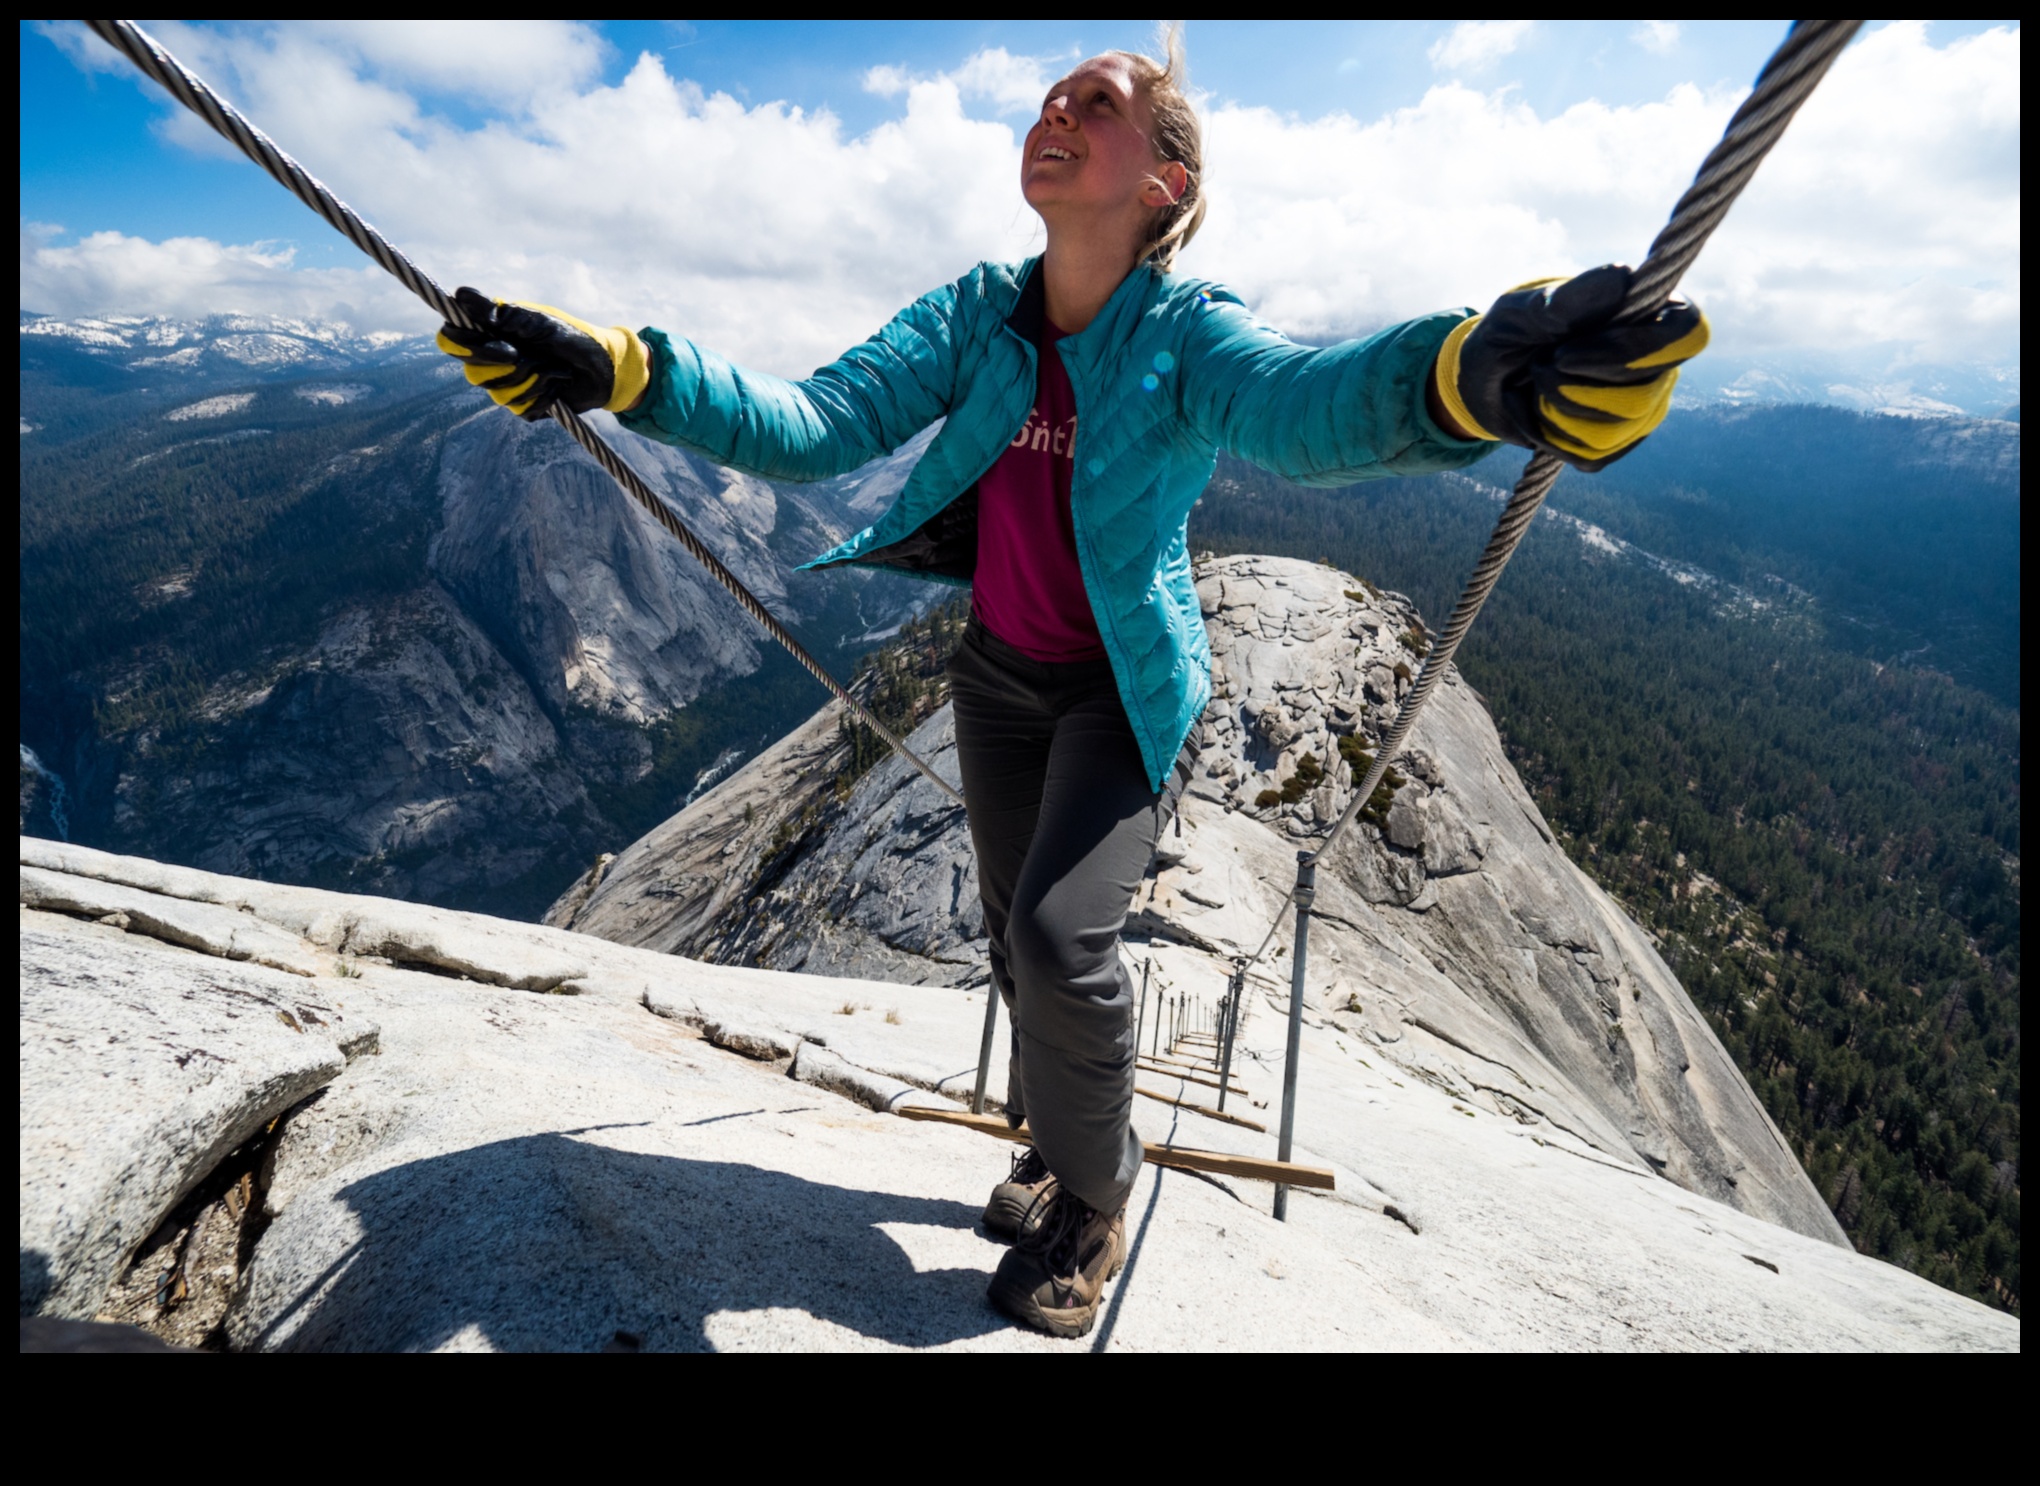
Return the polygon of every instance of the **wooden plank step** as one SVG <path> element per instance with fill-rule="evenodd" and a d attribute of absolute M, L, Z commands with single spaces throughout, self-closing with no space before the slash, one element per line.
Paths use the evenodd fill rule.
<path fill-rule="evenodd" d="M 1331 1170 L 1262 1158 L 1145 1143 L 1144 1158 L 1150 1164 L 1211 1174 L 1275 1182 L 1290 1186 L 1334 1191 L 1336 1174 Z M 902 1118 L 963 1126 L 1002 1139 L 1023 1143 L 1031 1141 L 1031 1134 L 1024 1125 L 1017 1130 L 1009 1128 L 1003 1116 L 905 1105 L 894 1112 Z"/>
<path fill-rule="evenodd" d="M 1137 1054 L 1137 1059 L 1152 1064 L 1165 1064 L 1182 1067 L 1216 1076 L 1219 1070 L 1216 1060 L 1191 1060 L 1155 1054 Z"/>
<path fill-rule="evenodd" d="M 1158 1066 L 1145 1059 L 1141 1059 L 1138 1065 L 1146 1070 L 1215 1089 L 1222 1087 L 1218 1079 L 1172 1067 Z M 1247 1091 L 1234 1079 L 1227 1087 L 1230 1093 L 1245 1096 Z"/>
<path fill-rule="evenodd" d="M 1136 1086 L 1135 1092 L 1150 1099 L 1198 1113 L 1215 1120 L 1249 1129 L 1259 1133 L 1266 1133 L 1266 1126 L 1255 1121 L 1234 1115 L 1191 1101 L 1176 1098 Z"/>

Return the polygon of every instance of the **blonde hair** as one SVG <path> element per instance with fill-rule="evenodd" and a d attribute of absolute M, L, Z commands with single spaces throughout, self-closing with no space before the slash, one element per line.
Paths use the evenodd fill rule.
<path fill-rule="evenodd" d="M 1177 253 L 1189 244 L 1203 223 L 1207 205 L 1203 182 L 1201 123 L 1186 94 L 1187 72 L 1182 21 L 1165 23 L 1157 38 L 1164 57 L 1160 60 L 1133 52 L 1119 52 L 1149 104 L 1153 127 L 1150 139 L 1160 162 L 1181 164 L 1186 172 L 1186 189 L 1155 216 L 1137 262 L 1149 262 L 1162 274 L 1172 271 Z"/>

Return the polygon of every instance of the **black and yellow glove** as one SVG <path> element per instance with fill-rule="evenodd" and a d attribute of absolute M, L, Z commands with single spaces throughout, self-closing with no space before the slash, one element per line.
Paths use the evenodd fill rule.
<path fill-rule="evenodd" d="M 455 300 L 483 329 L 472 330 L 445 322 L 435 341 L 440 350 L 461 360 L 467 379 L 517 415 L 533 422 L 547 416 L 556 401 L 582 414 L 598 407 L 620 412 L 636 403 L 649 383 L 648 349 L 634 333 L 623 327 L 597 327 L 550 306 L 493 300 L 465 286 L 456 291 Z"/>
<path fill-rule="evenodd" d="M 1447 413 L 1476 435 L 1550 452 L 1577 469 L 1596 471 L 1633 449 L 1665 419 L 1681 365 L 1707 347 L 1709 323 L 1698 307 L 1677 295 L 1647 321 L 1611 325 L 1632 278 L 1626 266 L 1608 265 L 1571 278 L 1534 281 L 1502 295 L 1485 315 L 1475 316 L 1455 328 L 1442 347 L 1436 363 L 1436 388 Z"/>

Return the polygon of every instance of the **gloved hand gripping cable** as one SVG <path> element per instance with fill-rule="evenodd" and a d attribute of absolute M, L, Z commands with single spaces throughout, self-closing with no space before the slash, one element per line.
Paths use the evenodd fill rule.
<path fill-rule="evenodd" d="M 588 339 L 620 370 L 628 360 L 628 347 L 605 345 L 605 332 L 544 306 L 504 306 L 470 290 L 452 297 L 334 194 L 217 95 L 206 84 L 130 20 L 86 20 L 92 30 L 351 241 L 448 323 L 447 335 L 459 331 L 467 354 L 506 343 L 494 336 L 496 314 L 548 315 L 559 324 L 547 386 L 518 388 L 522 414 L 552 417 L 784 648 L 853 714 L 961 808 L 964 797 L 859 701 L 763 605 L 575 409 L 602 406 L 621 393 L 626 371 L 601 371 L 576 337 Z M 610 382 L 603 398 L 589 402 L 587 390 L 605 375 Z M 475 380 L 479 386 L 501 377 L 500 364 Z"/>
<path fill-rule="evenodd" d="M 1647 316 L 1616 322 L 1633 275 L 1623 266 L 1607 265 L 1573 277 L 1525 283 L 1500 297 L 1488 312 L 1463 321 L 1447 336 L 1436 362 L 1436 387 L 1447 412 L 1473 432 L 1550 454 L 1582 471 L 1595 472 L 1638 446 L 1665 419 L 1681 366 L 1706 347 L 1710 330 L 1699 308 L 1676 294 Z"/>
<path fill-rule="evenodd" d="M 551 306 L 492 300 L 472 288 L 462 287 L 453 296 L 480 330 L 448 322 L 436 336 L 437 348 L 459 359 L 467 379 L 501 405 L 529 421 L 543 419 L 560 402 L 579 415 L 599 407 L 612 413 L 629 410 L 642 396 L 651 380 L 647 349 L 640 338 L 624 326 L 598 327 Z"/>

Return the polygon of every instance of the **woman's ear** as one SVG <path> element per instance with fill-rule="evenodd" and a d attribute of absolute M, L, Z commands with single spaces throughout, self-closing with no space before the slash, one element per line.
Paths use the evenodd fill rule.
<path fill-rule="evenodd" d="M 1188 187 L 1188 171 L 1180 162 L 1163 162 L 1148 177 L 1143 189 L 1143 204 L 1152 207 L 1166 207 L 1180 202 Z"/>

